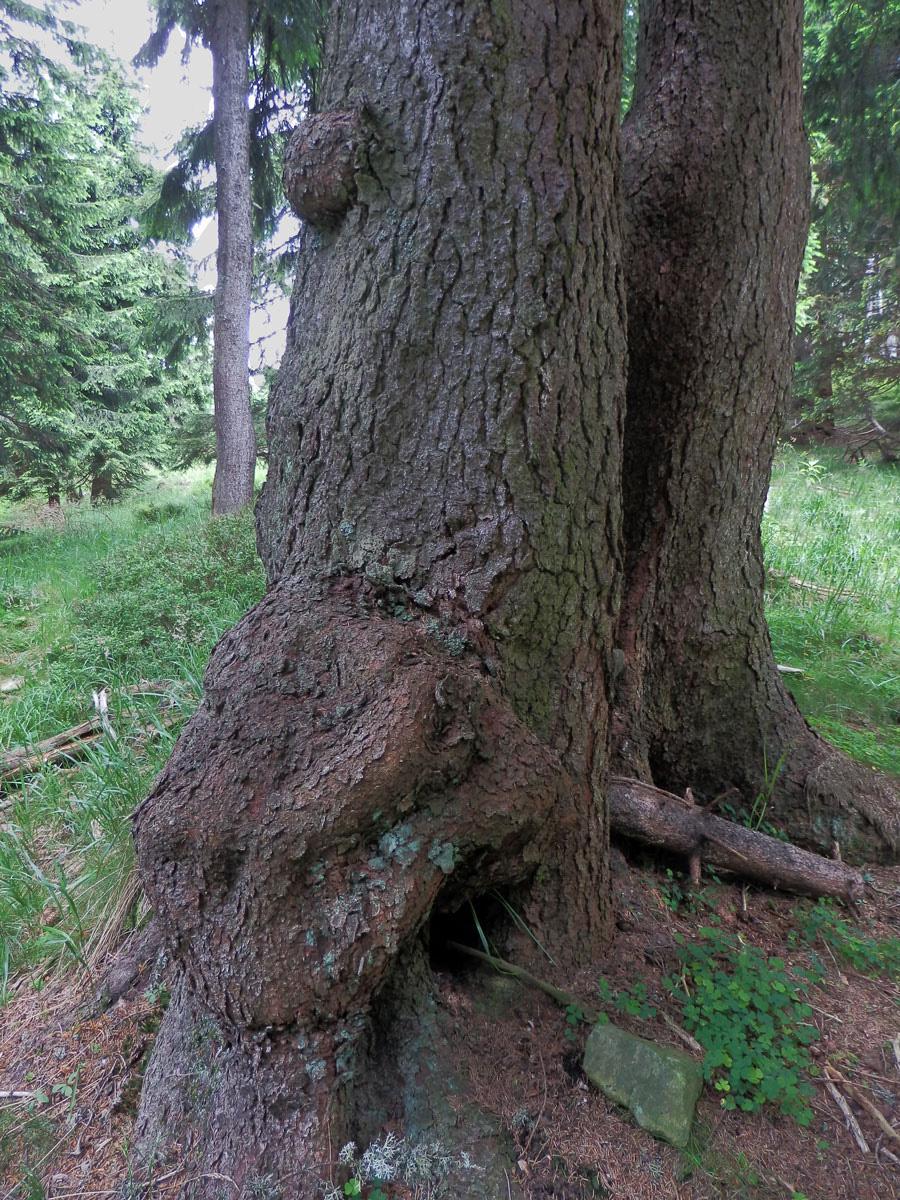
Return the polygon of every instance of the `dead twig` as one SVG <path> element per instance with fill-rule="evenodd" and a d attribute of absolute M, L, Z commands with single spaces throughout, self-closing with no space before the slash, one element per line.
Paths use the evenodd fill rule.
<path fill-rule="evenodd" d="M 526 1156 L 535 1135 L 541 1123 L 546 1106 L 547 1100 L 547 1081 L 545 1065 L 539 1042 L 538 1041 L 537 1046 L 542 1070 L 543 1088 L 543 1096 L 541 1106 L 536 1120 L 533 1126 L 526 1142 L 521 1152 L 521 1157 L 527 1161 Z"/>
<path fill-rule="evenodd" d="M 701 1044 L 686 1031 L 679 1026 L 667 1013 L 661 1012 L 662 1019 L 668 1028 L 674 1033 L 694 1052 L 702 1056 L 705 1052 Z"/>
<path fill-rule="evenodd" d="M 524 969 L 503 959 L 453 941 L 446 941 L 447 947 L 492 966 L 499 970 L 535 987 L 551 997 L 564 1008 L 579 1008 L 585 1021 L 592 1024 L 601 1020 L 601 1014 L 573 995 L 531 974 Z"/>
<path fill-rule="evenodd" d="M 900 1032 L 891 1040 L 891 1044 L 895 1061 L 899 1072 L 900 1070 Z"/>
<path fill-rule="evenodd" d="M 884 1115 L 868 1097 L 863 1090 L 855 1085 L 830 1064 L 826 1064 L 825 1071 L 828 1077 L 837 1082 L 843 1087 L 849 1097 L 866 1110 L 879 1126 L 885 1135 L 900 1143 L 900 1133 L 891 1126 Z"/>
<path fill-rule="evenodd" d="M 869 1153 L 869 1147 L 864 1137 L 861 1129 L 849 1106 L 848 1102 L 829 1078 L 823 1080 L 826 1089 L 843 1115 L 848 1128 L 860 1149 L 864 1153 Z"/>

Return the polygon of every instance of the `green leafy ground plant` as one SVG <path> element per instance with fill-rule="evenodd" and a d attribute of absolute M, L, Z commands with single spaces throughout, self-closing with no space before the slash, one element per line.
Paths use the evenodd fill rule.
<path fill-rule="evenodd" d="M 760 951 L 715 929 L 702 926 L 699 942 L 689 943 L 679 934 L 674 935 L 682 968 L 680 975 L 667 978 L 664 982 L 681 1006 L 684 1024 L 706 1050 L 702 1071 L 722 1095 L 722 1107 L 753 1112 L 768 1102 L 803 1125 L 809 1125 L 813 1115 L 807 1100 L 814 1091 L 805 1076 L 813 1069 L 808 1047 L 819 1035 L 809 1019 L 813 1011 L 803 998 L 807 986 L 818 978 L 812 971 L 789 972 L 782 958 L 766 958 Z"/>
<path fill-rule="evenodd" d="M 900 939 L 872 937 L 839 914 L 834 901 L 823 899 L 795 914 L 796 928 L 789 934 L 792 944 L 804 943 L 812 948 L 821 943 L 838 959 L 861 973 L 875 978 L 884 977 L 895 981 L 900 980 Z"/>

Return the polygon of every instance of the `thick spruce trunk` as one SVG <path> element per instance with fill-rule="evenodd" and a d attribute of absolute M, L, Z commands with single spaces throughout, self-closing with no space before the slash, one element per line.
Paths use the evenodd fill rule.
<path fill-rule="evenodd" d="M 211 510 L 215 516 L 236 511 L 252 503 L 257 447 L 250 406 L 249 369 L 249 323 L 252 283 L 253 240 L 250 183 L 250 131 L 248 106 L 249 0 L 212 0 L 208 40 L 213 60 L 213 87 L 217 217 L 218 225 L 217 282 L 214 310 L 214 351 L 213 372 L 216 461 Z"/>
<path fill-rule="evenodd" d="M 837 752 L 808 728 L 777 673 L 763 612 L 763 567 L 760 526 L 774 452 L 789 396 L 796 287 L 806 234 L 809 197 L 808 156 L 801 115 L 802 0 L 753 0 L 735 5 L 709 0 L 648 0 L 642 2 L 634 100 L 623 130 L 629 357 L 624 486 L 626 581 L 619 636 L 625 663 L 617 691 L 618 769 L 676 792 L 688 786 L 707 799 L 736 786 L 748 804 L 778 774 L 768 813 L 799 842 L 827 851 L 835 840 L 857 857 L 883 858 L 897 851 L 900 807 L 891 787 Z"/>
<path fill-rule="evenodd" d="M 341 0 L 331 6 L 318 113 L 300 128 L 288 157 L 286 188 L 306 224 L 284 360 L 269 413 L 270 471 L 258 512 L 259 544 L 270 581 L 266 598 L 221 642 L 210 663 L 203 702 L 134 823 L 141 871 L 181 977 L 145 1083 L 139 1128 L 145 1155 L 156 1141 L 189 1143 L 199 1196 L 259 1194 L 262 1179 L 285 1196 L 319 1196 L 343 1141 L 377 1132 L 376 1102 L 421 1131 L 446 1105 L 422 940 L 431 917 L 493 887 L 516 886 L 523 912 L 562 963 L 590 962 L 609 935 L 606 811 L 608 688 L 620 565 L 619 467 L 625 356 L 617 159 L 620 36 L 615 3 L 584 0 L 483 4 L 481 0 Z M 449 1195 L 497 1196 L 498 1181 L 476 1172 Z"/>

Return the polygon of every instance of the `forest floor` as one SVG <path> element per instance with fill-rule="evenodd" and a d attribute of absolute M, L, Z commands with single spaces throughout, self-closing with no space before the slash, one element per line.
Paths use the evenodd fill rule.
<path fill-rule="evenodd" d="M 580 1068 L 586 1028 L 547 996 L 507 976 L 464 962 L 437 972 L 439 1002 L 454 1016 L 459 1040 L 453 1052 L 472 1099 L 494 1116 L 514 1147 L 509 1180 L 529 1200 L 580 1200 L 599 1196 L 626 1200 L 851 1200 L 890 1199 L 900 1194 L 900 1134 L 891 1136 L 857 1097 L 868 1100 L 890 1126 L 900 1126 L 900 994 L 896 982 L 866 972 L 895 968 L 900 868 L 879 868 L 870 875 L 867 898 L 855 914 L 722 880 L 709 880 L 693 895 L 676 870 L 643 859 L 641 851 L 629 847 L 630 860 L 613 851 L 616 935 L 598 971 L 567 981 L 568 989 L 633 1033 L 684 1049 L 684 1041 L 666 1022 L 682 1023 L 680 1006 L 663 978 L 678 975 L 677 935 L 692 943 L 709 927 L 784 963 L 790 976 L 809 968 L 821 981 L 809 986 L 812 1074 L 807 1127 L 768 1104 L 755 1112 L 723 1109 L 720 1091 L 706 1084 L 688 1149 L 679 1150 L 652 1137 L 589 1085 Z M 152 961 L 133 986 L 104 1012 L 96 1002 L 96 979 L 73 976 L 37 991 L 21 986 L 7 1005 L 0 1028 L 0 1193 L 1 1197 L 100 1198 L 175 1197 L 187 1180 L 177 1164 L 159 1167 L 145 1188 L 133 1177 L 129 1154 L 141 1080 L 166 998 L 165 980 L 152 981 Z M 862 1150 L 825 1085 L 827 1069 L 842 1077 L 837 1090 L 848 1096 L 866 1148 Z M 428 1191 L 384 1183 L 381 1193 L 391 1200 L 424 1200 Z M 881 956 L 859 949 L 882 946 Z"/>

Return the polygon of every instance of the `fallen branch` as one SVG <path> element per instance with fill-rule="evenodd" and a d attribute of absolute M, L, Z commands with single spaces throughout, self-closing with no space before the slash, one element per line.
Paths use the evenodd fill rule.
<path fill-rule="evenodd" d="M 859 593 L 846 589 L 838 589 L 804 580 L 786 572 L 768 569 L 766 573 L 767 578 L 779 581 L 786 581 L 790 587 L 810 593 L 821 599 L 833 599 L 844 600 L 859 599 Z"/>
<path fill-rule="evenodd" d="M 834 1082 L 842 1087 L 849 1098 L 864 1108 L 875 1121 L 885 1135 L 900 1143 L 900 1133 L 890 1124 L 885 1116 L 869 1098 L 863 1089 L 858 1087 L 849 1080 L 839 1071 L 829 1064 L 825 1064 L 826 1075 Z"/>
<path fill-rule="evenodd" d="M 601 1019 L 601 1014 L 584 1003 L 575 996 L 533 975 L 524 969 L 499 957 L 485 953 L 454 941 L 446 941 L 447 947 L 492 966 L 504 973 L 509 975 L 542 991 L 554 999 L 564 1008 L 578 1008 L 588 1023 L 595 1024 Z"/>
<path fill-rule="evenodd" d="M 824 1084 L 832 1098 L 844 1116 L 847 1127 L 856 1141 L 863 1154 L 869 1152 L 869 1147 L 863 1135 L 862 1131 L 851 1110 L 848 1103 L 830 1079 L 826 1078 Z"/>
<path fill-rule="evenodd" d="M 0 787 L 6 782 L 18 780 L 21 776 L 38 770 L 44 765 L 83 757 L 90 746 L 103 736 L 111 736 L 111 740 L 116 740 L 110 725 L 105 692 L 93 694 L 103 699 L 93 701 L 98 715 L 32 746 L 15 748 L 0 755 Z M 169 690 L 166 685 L 142 684 L 123 689 L 124 695 L 155 694 L 165 697 Z M 173 707 L 159 709 L 156 719 L 161 727 L 168 728 L 182 718 L 181 711 Z"/>
<path fill-rule="evenodd" d="M 4 753 L 0 759 L 0 782 L 38 769 L 44 764 L 75 756 L 81 750 L 97 738 L 101 731 L 101 723 L 99 717 L 84 722 L 30 747 L 20 747 Z"/>
<path fill-rule="evenodd" d="M 845 865 L 715 816 L 673 794 L 632 778 L 613 777 L 608 788 L 611 827 L 622 835 L 681 854 L 690 859 L 697 855 L 709 866 L 730 871 L 756 882 L 807 896 L 834 896 L 850 901 L 863 896 L 863 880 L 861 874 Z"/>
<path fill-rule="evenodd" d="M 585 1003 L 576 996 L 549 983 L 508 961 L 454 941 L 446 941 L 447 947 L 492 966 L 496 969 L 540 990 L 555 1000 L 565 1009 L 578 1009 L 583 1019 L 590 1024 L 595 1024 L 602 1019 L 602 1014 Z M 702 1056 L 706 1053 L 700 1043 L 682 1028 L 666 1012 L 659 1012 L 662 1019 L 669 1029 L 677 1036 L 696 1054 Z"/>

